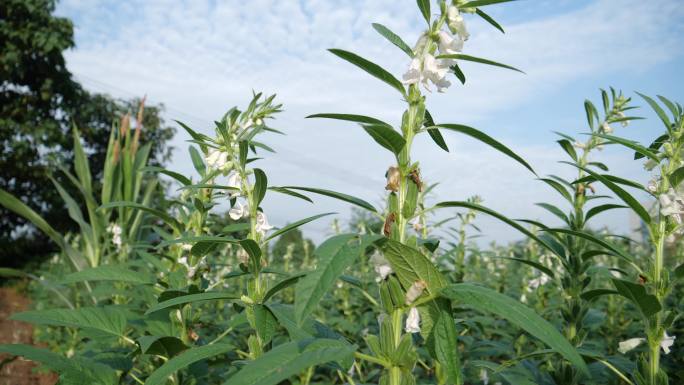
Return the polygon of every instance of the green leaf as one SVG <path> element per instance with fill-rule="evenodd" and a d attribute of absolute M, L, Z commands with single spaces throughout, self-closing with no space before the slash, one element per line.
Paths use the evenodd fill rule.
<path fill-rule="evenodd" d="M 436 144 L 445 151 L 449 153 L 449 149 L 443 137 L 438 129 L 430 128 L 432 129 L 427 129 L 427 131 L 429 135 L 435 143 Z"/>
<path fill-rule="evenodd" d="M 91 174 L 87 157 L 81 143 L 80 135 L 75 125 L 74 126 L 72 131 L 74 158 L 74 168 L 77 176 L 83 188 L 88 194 L 92 194 L 92 187 Z"/>
<path fill-rule="evenodd" d="M 184 231 L 183 230 L 183 226 L 175 219 L 166 213 L 160 210 L 143 205 L 138 203 L 125 201 L 120 201 L 116 202 L 111 202 L 103 205 L 98 208 L 98 210 L 103 210 L 111 208 L 122 207 L 131 208 L 140 210 L 144 211 L 161 219 L 169 225 L 180 232 Z"/>
<path fill-rule="evenodd" d="M 439 55 L 435 58 L 442 59 L 454 59 L 467 61 L 494 66 L 511 70 L 519 72 L 524 74 L 526 73 L 514 67 L 504 64 L 500 63 L 490 60 L 469 55 L 461 54 L 448 54 L 446 55 Z"/>
<path fill-rule="evenodd" d="M 643 98 L 656 113 L 665 126 L 669 132 L 671 128 L 672 124 L 669 118 L 665 112 L 658 104 L 658 103 L 651 98 L 638 92 L 636 92 L 639 96 Z"/>
<path fill-rule="evenodd" d="M 390 42 L 399 48 L 406 53 L 409 57 L 413 58 L 414 54 L 412 49 L 397 35 L 383 25 L 378 23 L 373 23 L 372 26 L 378 33 L 384 37 Z"/>
<path fill-rule="evenodd" d="M 548 178 L 539 178 L 539 179 L 553 188 L 558 192 L 567 200 L 571 203 L 573 203 L 573 201 L 572 197 L 568 191 L 562 184 L 555 180 Z"/>
<path fill-rule="evenodd" d="M 339 49 L 329 49 L 330 52 L 343 59 L 357 66 L 373 76 L 381 80 L 396 89 L 404 96 L 407 94 L 402 83 L 391 74 L 378 65 L 367 60 L 353 53 Z"/>
<path fill-rule="evenodd" d="M 283 186 L 279 188 L 291 190 L 300 190 L 318 194 L 338 199 L 352 204 L 363 208 L 372 212 L 377 212 L 377 210 L 369 203 L 361 199 L 345 194 L 329 190 L 314 188 L 307 187 L 289 186 Z"/>
<path fill-rule="evenodd" d="M 117 373 L 107 365 L 100 363 L 78 356 L 68 358 L 48 350 L 28 345 L 20 344 L 12 345 L 0 345 L 0 353 L 6 353 L 15 356 L 21 356 L 29 360 L 40 363 L 44 366 L 60 374 L 60 384 L 69 385 L 115 385 L 119 383 L 119 379 Z"/>
<path fill-rule="evenodd" d="M 192 183 L 190 179 L 179 173 L 171 171 L 161 167 L 155 166 L 148 166 L 141 169 L 141 171 L 146 172 L 156 172 L 161 173 L 170 177 L 178 181 L 183 185 L 189 185 Z"/>
<path fill-rule="evenodd" d="M 479 311 L 490 312 L 502 317 L 526 331 L 558 352 L 588 377 L 589 373 L 587 366 L 578 352 L 550 323 L 542 318 L 529 308 L 510 297 L 487 288 L 465 283 L 449 285 L 442 291 L 442 295 L 459 303 L 465 304 Z"/>
<path fill-rule="evenodd" d="M 636 142 L 619 137 L 612 135 L 603 134 L 595 133 L 594 136 L 602 138 L 611 142 L 619 144 L 634 150 L 638 153 L 651 159 L 657 161 L 659 161 L 657 154 L 653 153 L 647 148 L 643 146 Z"/>
<path fill-rule="evenodd" d="M 191 146 L 190 145 L 189 150 L 189 151 L 193 165 L 196 170 L 200 175 L 204 176 L 207 170 L 203 157 L 202 157 L 199 152 L 195 147 Z"/>
<path fill-rule="evenodd" d="M 317 258 L 316 269 L 298 281 L 295 290 L 295 316 L 299 324 L 315 309 L 319 302 L 330 289 L 344 270 L 352 264 L 363 251 L 360 248 L 358 241 L 352 242 L 358 239 L 356 235 L 352 234 L 342 234 L 330 238 L 321 244 L 313 253 Z"/>
<path fill-rule="evenodd" d="M 598 118 L 597 113 L 596 115 L 594 114 L 595 108 L 591 102 L 592 101 L 586 100 L 585 100 L 584 104 L 586 115 L 587 121 L 589 126 L 593 131 L 594 125 L 594 117 Z"/>
<path fill-rule="evenodd" d="M 462 9 L 465 8 L 469 8 L 480 7 L 495 4 L 508 2 L 512 1 L 516 1 L 514 0 L 475 0 L 463 4 L 458 7 Z"/>
<path fill-rule="evenodd" d="M 269 289 L 264 296 L 262 301 L 264 304 L 267 300 L 280 291 L 297 283 L 300 279 L 306 275 L 306 273 L 296 273 L 292 275 L 283 279 L 275 284 L 271 287 Z"/>
<path fill-rule="evenodd" d="M 429 295 L 437 295 L 442 288 L 446 285 L 446 280 L 437 269 L 430 259 L 418 250 L 394 240 L 383 238 L 377 242 L 385 257 L 398 277 L 402 285 L 407 288 L 411 286 L 414 282 L 423 280 L 426 284 L 426 290 Z"/>
<path fill-rule="evenodd" d="M 240 297 L 234 293 L 220 292 L 204 292 L 200 293 L 183 295 L 164 301 L 158 303 L 149 308 L 145 313 L 146 315 L 160 310 L 179 305 L 204 301 L 228 299 L 236 299 Z"/>
<path fill-rule="evenodd" d="M 557 142 L 563 149 L 573 160 L 577 161 L 577 154 L 574 148 L 574 147 L 570 141 L 566 139 L 562 139 L 557 141 Z"/>
<path fill-rule="evenodd" d="M 117 336 L 123 336 L 127 321 L 126 318 L 126 312 L 123 308 L 115 306 L 109 306 L 107 307 L 83 307 L 75 309 L 59 309 L 37 310 L 28 311 L 14 314 L 11 319 L 39 325 L 62 326 L 69 327 L 93 329 Z"/>
<path fill-rule="evenodd" d="M 502 256 L 504 257 L 499 257 L 501 258 L 519 262 L 525 264 L 526 264 L 540 271 L 553 278 L 555 276 L 552 270 L 547 267 L 536 261 L 525 259 L 524 258 L 510 257 Z"/>
<path fill-rule="evenodd" d="M 475 13 L 480 16 L 483 19 L 503 33 L 505 33 L 505 32 L 501 25 L 497 22 L 490 16 L 478 8 Z"/>
<path fill-rule="evenodd" d="M 666 133 L 658 137 L 649 145 L 648 149 L 652 152 L 657 152 L 662 146 L 670 137 L 668 133 Z M 635 152 L 634 157 L 635 160 L 640 159 L 644 157 L 644 155 L 637 152 Z"/>
<path fill-rule="evenodd" d="M 595 178 L 602 183 L 617 195 L 624 202 L 649 226 L 651 222 L 651 218 L 647 210 L 633 197 L 630 194 L 607 178 L 587 168 L 583 167 L 567 162 L 563 162 L 583 170 Z"/>
<path fill-rule="evenodd" d="M 570 235 L 588 240 L 598 245 L 603 247 L 611 252 L 611 254 L 624 259 L 624 260 L 632 265 L 637 271 L 641 272 L 641 269 L 634 263 L 634 259 L 628 254 L 620 249 L 616 246 L 603 240 L 598 238 L 592 234 L 582 231 L 577 231 L 568 229 L 552 228 L 545 228 L 541 230 L 543 231 L 555 233 L 561 233 Z"/>
<path fill-rule="evenodd" d="M 384 125 L 388 127 L 392 127 L 391 125 L 382 121 L 378 119 L 366 116 L 361 115 L 349 114 L 327 113 L 320 113 L 307 116 L 306 118 L 323 118 L 339 120 L 348 121 L 365 124 L 375 124 Z"/>
<path fill-rule="evenodd" d="M 28 274 L 20 270 L 15 269 L 11 268 L 0 268 L 0 277 L 9 278 L 21 278 L 28 277 Z"/>
<path fill-rule="evenodd" d="M 585 292 L 584 292 L 580 295 L 583 300 L 587 301 L 591 301 L 601 296 L 606 295 L 618 294 L 618 292 L 613 290 L 605 289 L 596 289 L 592 290 L 589 290 Z"/>
<path fill-rule="evenodd" d="M 310 367 L 329 362 L 347 360 L 354 352 L 357 347 L 337 340 L 327 339 L 308 340 L 294 341 L 280 345 L 253 361 L 248 362 L 240 371 L 231 377 L 222 385 L 276 385 L 301 372 Z"/>
<path fill-rule="evenodd" d="M 325 216 L 336 214 L 337 213 L 331 212 L 329 213 L 325 213 L 309 217 L 287 225 L 286 226 L 275 231 L 266 238 L 263 242 L 266 242 L 305 224 Z"/>
<path fill-rule="evenodd" d="M 89 264 L 84 257 L 77 251 L 70 246 L 65 240 L 62 235 L 51 226 L 37 213 L 20 200 L 3 189 L 0 188 L 0 205 L 26 219 L 48 236 L 53 241 L 66 253 L 70 261 L 76 270 L 81 270 Z"/>
<path fill-rule="evenodd" d="M 112 281 L 125 282 L 137 284 L 154 284 L 156 280 L 153 275 L 141 272 L 131 270 L 123 266 L 109 265 L 103 265 L 98 267 L 85 269 L 81 271 L 69 274 L 59 283 L 66 284 L 87 281 Z"/>
<path fill-rule="evenodd" d="M 558 255 L 558 251 L 546 242 L 516 222 L 495 211 L 480 205 L 468 202 L 460 201 L 448 201 L 439 203 L 434 207 L 463 207 L 484 213 L 494 217 L 516 229 L 530 238 L 534 240 L 539 244 L 555 254 Z"/>
<path fill-rule="evenodd" d="M 524 160 L 504 145 L 494 139 L 483 132 L 468 126 L 456 124 L 437 124 L 435 127 L 443 128 L 467 135 L 484 143 L 514 159 L 536 175 L 536 174 L 532 167 Z"/>
<path fill-rule="evenodd" d="M 466 81 L 466 79 L 465 75 L 461 69 L 458 65 L 459 64 L 454 63 L 450 68 L 453 72 L 454 74 L 463 85 L 465 85 Z"/>
<path fill-rule="evenodd" d="M 261 203 L 265 196 L 268 184 L 266 175 L 261 169 L 255 168 L 254 171 L 255 181 L 254 190 L 254 194 L 256 201 L 257 207 Z"/>
<path fill-rule="evenodd" d="M 451 314 L 451 304 L 446 300 L 442 298 L 437 301 L 438 305 L 436 306 L 438 313 L 430 332 L 427 343 L 433 346 L 434 352 L 434 356 L 444 367 L 447 374 L 448 383 L 459 385 L 463 383 L 459 353 L 457 342 L 457 334 L 454 320 Z"/>
<path fill-rule="evenodd" d="M 632 301 L 637 306 L 644 317 L 648 318 L 657 313 L 663 308 L 655 295 L 647 293 L 645 286 L 635 283 L 615 278 L 612 278 L 612 281 L 619 294 Z"/>
<path fill-rule="evenodd" d="M 430 22 L 430 0 L 417 0 L 417 4 L 421 13 L 428 24 L 429 26 Z"/>
<path fill-rule="evenodd" d="M 627 206 L 615 204 L 604 204 L 592 208 L 588 210 L 585 216 L 585 222 L 587 221 L 594 216 L 604 211 L 621 208 L 628 208 Z"/>
<path fill-rule="evenodd" d="M 313 203 L 313 201 L 308 197 L 304 195 L 287 189 L 282 187 L 270 187 L 267 189 L 283 194 L 288 195 L 302 199 L 311 203 Z"/>
<path fill-rule="evenodd" d="M 536 205 L 545 209 L 559 218 L 564 222 L 569 225 L 570 225 L 570 221 L 566 214 L 560 209 L 557 207 L 553 205 L 545 203 L 537 203 L 534 205 Z"/>
<path fill-rule="evenodd" d="M 143 354 L 158 355 L 170 358 L 187 349 L 188 347 L 179 338 L 171 336 L 161 336 L 147 335 L 139 338 L 137 341 L 141 351 Z"/>
<path fill-rule="evenodd" d="M 364 124 L 363 127 L 366 132 L 379 144 L 390 151 L 397 156 L 400 154 L 406 143 L 404 138 L 397 131 L 384 125 L 376 124 Z"/>
<path fill-rule="evenodd" d="M 669 176 L 669 180 L 672 187 L 672 188 L 676 189 L 679 185 L 684 179 L 684 166 L 683 166 L 681 167 L 680 167 L 676 170 Z"/>
<path fill-rule="evenodd" d="M 175 357 L 169 360 L 151 374 L 146 380 L 144 385 L 162 385 L 167 383 L 168 377 L 177 371 L 186 367 L 196 362 L 228 352 L 235 348 L 231 345 L 225 344 L 214 344 L 212 345 L 206 345 L 190 349 Z"/>

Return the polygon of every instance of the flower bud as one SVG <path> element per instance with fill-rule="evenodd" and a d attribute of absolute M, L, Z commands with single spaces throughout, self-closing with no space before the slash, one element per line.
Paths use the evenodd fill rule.
<path fill-rule="evenodd" d="M 405 298 L 406 300 L 406 304 L 409 305 L 413 303 L 423 292 L 427 286 L 426 282 L 422 280 L 414 282 L 411 287 L 407 290 Z"/>

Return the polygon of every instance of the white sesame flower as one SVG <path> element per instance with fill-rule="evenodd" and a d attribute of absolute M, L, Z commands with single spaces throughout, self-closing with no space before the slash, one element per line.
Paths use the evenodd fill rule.
<path fill-rule="evenodd" d="M 627 127 L 629 124 L 629 120 L 623 120 L 622 122 L 621 120 L 621 124 L 623 127 Z M 618 118 L 624 118 L 625 116 L 623 112 L 619 112 L 616 114 L 620 117 Z"/>
<path fill-rule="evenodd" d="M 656 193 L 658 189 L 659 185 L 659 178 L 654 178 L 650 180 L 647 186 L 647 190 L 651 192 L 652 193 Z"/>
<path fill-rule="evenodd" d="M 439 38 L 438 42 L 438 46 L 440 54 L 445 55 L 457 54 L 462 51 L 464 42 L 459 36 L 454 37 L 450 34 L 444 31 L 440 31 L 438 34 Z"/>
<path fill-rule="evenodd" d="M 525 293 L 523 293 L 520 297 L 520 302 L 523 303 L 527 303 L 527 298 Z"/>
<path fill-rule="evenodd" d="M 123 242 L 122 241 L 122 236 L 121 238 L 122 231 L 121 227 L 117 224 L 116 223 L 112 223 L 107 227 L 107 231 L 112 235 L 111 242 L 116 246 L 117 250 L 120 250 Z"/>
<path fill-rule="evenodd" d="M 452 33 L 457 34 L 465 41 L 467 41 L 469 37 L 469 34 L 462 16 L 461 16 L 457 7 L 452 5 L 447 8 L 447 24 Z"/>
<path fill-rule="evenodd" d="M 377 275 L 376 280 L 378 282 L 385 280 L 389 274 L 391 274 L 393 271 L 389 263 L 382 254 L 376 252 L 371 256 L 371 261 L 374 265 L 374 269 Z"/>
<path fill-rule="evenodd" d="M 609 134 L 613 133 L 613 129 L 607 122 L 603 122 L 601 127 L 604 134 Z"/>
<path fill-rule="evenodd" d="M 211 149 L 205 159 L 208 166 L 213 169 L 221 170 L 225 169 L 228 163 L 228 154 L 218 149 Z"/>
<path fill-rule="evenodd" d="M 247 203 L 243 205 L 240 201 L 236 201 L 233 207 L 229 210 L 229 214 L 230 218 L 234 220 L 238 220 L 249 215 L 249 207 Z"/>
<path fill-rule="evenodd" d="M 235 189 L 238 191 L 230 190 L 229 195 L 232 198 L 236 197 L 241 195 L 242 183 L 242 179 L 239 173 L 235 171 L 233 171 L 229 174 L 228 179 L 227 186 Z"/>
<path fill-rule="evenodd" d="M 683 223 L 682 222 L 682 216 L 684 213 L 684 197 L 678 195 L 674 189 L 670 188 L 667 192 L 662 194 L 659 196 L 660 210 L 661 215 L 665 216 L 669 216 L 673 219 L 679 224 Z"/>
<path fill-rule="evenodd" d="M 486 369 L 482 368 L 480 372 L 480 380 L 482 381 L 484 385 L 488 385 L 489 381 L 489 379 L 488 374 Z"/>
<path fill-rule="evenodd" d="M 425 289 L 427 285 L 425 281 L 419 280 L 420 281 L 415 281 L 407 291 L 405 298 L 406 304 L 410 304 L 414 302 L 421 295 Z"/>
<path fill-rule="evenodd" d="M 643 338 L 632 338 L 627 340 L 620 342 L 619 343 L 618 351 L 623 354 L 625 354 L 638 346 L 643 342 L 646 340 Z"/>
<path fill-rule="evenodd" d="M 256 222 L 256 228 L 255 228 L 257 232 L 264 236 L 267 231 L 273 229 L 273 228 L 274 227 L 269 224 L 266 216 L 267 215 L 260 211 L 257 213 Z"/>
<path fill-rule="evenodd" d="M 411 307 L 407 318 L 405 324 L 405 333 L 420 333 L 420 315 L 417 308 Z"/>
<path fill-rule="evenodd" d="M 422 84 L 428 90 L 430 90 L 428 80 L 434 84 L 437 88 L 438 92 L 442 92 L 452 84 L 445 78 L 449 70 L 448 63 L 444 62 L 445 61 L 435 59 L 431 54 L 425 54 L 423 61 Z"/>
<path fill-rule="evenodd" d="M 575 141 L 573 144 L 573 146 L 579 149 L 585 149 L 586 147 L 586 143 L 578 142 L 580 141 Z"/>
<path fill-rule="evenodd" d="M 675 338 L 676 340 L 676 336 L 668 336 L 667 332 L 665 332 L 662 340 L 661 341 L 660 346 L 663 350 L 665 354 L 669 354 L 670 352 L 670 346 L 671 348 L 674 343 Z"/>
<path fill-rule="evenodd" d="M 659 163 L 652 159 L 648 159 L 644 164 L 644 169 L 648 171 L 653 170 Z"/>
<path fill-rule="evenodd" d="M 542 274 L 537 278 L 530 280 L 527 289 L 531 291 L 536 289 L 544 285 L 549 282 L 550 279 L 546 274 Z"/>

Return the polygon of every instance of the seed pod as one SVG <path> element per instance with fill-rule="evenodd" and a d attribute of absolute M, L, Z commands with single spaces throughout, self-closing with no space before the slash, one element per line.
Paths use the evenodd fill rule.
<path fill-rule="evenodd" d="M 407 190 L 406 197 L 402 210 L 403 215 L 406 219 L 412 217 L 415 212 L 417 206 L 418 194 L 420 188 L 413 180 L 409 180 L 407 184 Z"/>
<path fill-rule="evenodd" d="M 389 288 L 389 290 L 393 304 L 396 307 L 402 306 L 406 301 L 404 293 L 402 288 L 398 280 L 395 276 L 390 276 L 387 281 Z"/>
<path fill-rule="evenodd" d="M 391 233 L 392 225 L 395 221 L 396 220 L 396 216 L 392 211 L 386 218 L 383 228 L 383 233 L 386 237 L 390 237 Z"/>
<path fill-rule="evenodd" d="M 380 295 L 381 303 L 386 313 L 391 313 L 393 309 L 393 303 L 388 284 L 386 283 L 381 283 L 380 286 Z"/>

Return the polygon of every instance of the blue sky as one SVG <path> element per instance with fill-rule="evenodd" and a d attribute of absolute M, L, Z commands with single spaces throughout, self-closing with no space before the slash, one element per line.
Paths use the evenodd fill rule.
<path fill-rule="evenodd" d="M 279 153 L 261 163 L 273 184 L 315 186 L 353 194 L 380 205 L 383 199 L 384 173 L 393 160 L 355 125 L 303 119 L 307 115 L 320 112 L 344 112 L 371 115 L 396 124 L 400 121 L 403 105 L 392 89 L 325 51 L 332 47 L 353 51 L 379 64 L 400 77 L 408 65 L 405 55 L 378 35 L 369 24 L 380 21 L 413 45 L 425 25 L 413 0 L 189 1 L 101 1 L 61 0 L 57 13 L 75 21 L 77 47 L 66 55 L 68 67 L 87 88 L 125 98 L 147 94 L 150 101 L 167 105 L 167 119 L 178 119 L 209 135 L 213 130 L 211 122 L 233 105 L 246 105 L 252 89 L 278 94 L 286 110 L 273 125 L 289 134 L 286 138 L 274 137 L 265 140 Z M 438 122 L 467 124 L 487 132 L 526 158 L 541 175 L 552 173 L 571 177 L 573 171 L 555 162 L 562 159 L 553 130 L 575 135 L 587 131 L 582 103 L 587 97 L 599 103 L 598 88 L 612 86 L 632 96 L 634 90 L 652 95 L 661 94 L 684 103 L 683 79 L 684 45 L 678 40 L 684 31 L 684 8 L 680 0 L 522 0 L 486 8 L 506 28 L 505 36 L 476 17 L 465 16 L 471 36 L 463 52 L 503 62 L 525 70 L 526 75 L 483 66 L 463 64 L 468 80 L 465 86 L 454 85 L 444 94 L 428 94 L 428 106 Z M 415 156 L 429 181 L 441 180 L 432 201 L 462 200 L 474 194 L 482 195 L 487 205 L 514 218 L 526 217 L 557 223 L 533 203 L 539 201 L 562 203 L 528 171 L 499 154 L 467 138 L 447 134 L 451 153 L 440 152 L 425 138 L 417 140 Z M 315 206 L 273 194 L 263 206 L 276 226 L 319 212 L 338 211 L 342 220 L 349 215 L 348 206 L 325 198 L 317 198 Z M 646 183 L 649 176 L 627 151 L 611 147 L 593 157 L 608 164 L 614 173 Z M 617 129 L 617 133 L 646 143 L 662 129 L 652 113 L 645 107 L 637 113 L 650 119 Z M 169 168 L 192 176 L 185 135 L 181 130 L 172 143 L 177 149 Z M 518 234 L 491 219 L 480 219 L 486 240 L 504 242 L 519 238 Z M 594 223 L 624 233 L 630 229 L 628 212 L 615 211 Z M 323 221 L 306 226 L 307 234 L 319 240 L 328 232 L 329 222 Z M 645 105 L 637 96 L 636 105 Z"/>

